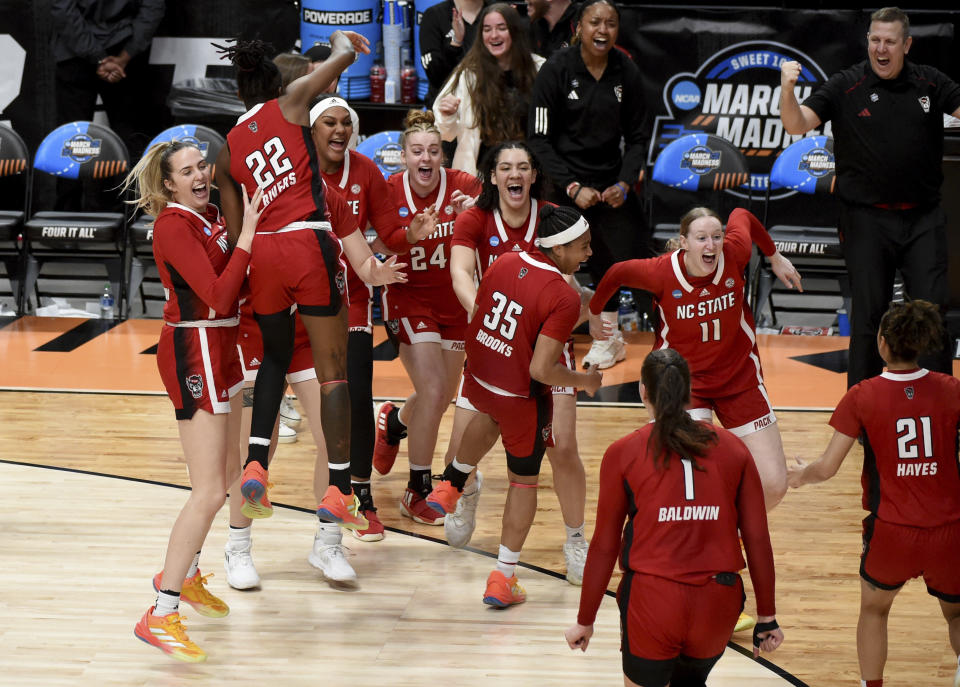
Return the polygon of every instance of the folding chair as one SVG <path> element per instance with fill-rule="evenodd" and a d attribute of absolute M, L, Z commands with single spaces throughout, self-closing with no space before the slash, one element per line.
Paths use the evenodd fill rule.
<path fill-rule="evenodd" d="M 147 311 L 147 301 L 164 301 L 162 290 L 155 294 L 146 292 L 144 284 L 159 284 L 159 278 L 155 273 L 155 266 L 152 249 L 153 227 L 154 218 L 147 214 L 141 214 L 131 223 L 129 232 L 131 260 L 128 275 L 127 291 L 129 304 L 131 310 L 135 296 L 139 295 L 143 314 Z M 214 177 L 216 160 L 226 140 L 216 131 L 203 125 L 181 124 L 167 129 L 156 136 L 145 149 L 149 151 L 155 144 L 173 141 L 182 141 L 194 143 L 201 151 L 210 165 L 211 181 Z M 211 188 L 210 203 L 218 204 L 219 197 L 218 190 Z M 148 269 L 152 274 L 147 276 Z"/>
<path fill-rule="evenodd" d="M 374 161 L 385 177 L 389 178 L 392 174 L 405 170 L 401 155 L 402 149 L 399 142 L 402 131 L 383 131 L 368 137 L 358 144 L 357 151 Z"/>
<path fill-rule="evenodd" d="M 25 309 L 30 307 L 30 293 L 35 294 L 37 306 L 43 294 L 98 298 L 102 292 L 103 276 L 91 273 L 89 269 L 75 270 L 77 266 L 99 265 L 104 267 L 117 304 L 117 312 L 122 320 L 125 316 L 125 284 L 124 280 L 126 211 L 116 212 L 60 211 L 42 209 L 33 213 L 25 224 L 25 255 L 26 265 L 23 289 Z M 94 188 L 109 190 L 119 185 L 129 168 L 129 155 L 123 141 L 111 129 L 86 121 L 77 121 L 59 127 L 45 137 L 38 148 L 33 165 L 35 172 L 67 179 L 80 180 Z M 52 282 L 77 281 L 94 282 L 100 287 L 93 291 L 80 293 L 73 292 L 41 291 L 40 277 Z M 50 266 L 59 267 L 44 274 L 44 269 Z M 65 266 L 73 267 L 74 271 L 66 271 Z"/>
<path fill-rule="evenodd" d="M 31 169 L 29 152 L 23 139 L 12 129 L 0 124 L 0 206 L 0 262 L 4 267 L 15 309 L 18 315 L 22 313 L 23 249 L 23 223 L 29 211 Z"/>
<path fill-rule="evenodd" d="M 848 313 L 850 305 L 849 280 L 836 226 L 815 226 L 791 223 L 768 226 L 768 230 L 782 255 L 789 258 L 799 270 L 805 281 L 803 298 L 808 301 L 810 296 L 840 296 Z M 800 139 L 783 150 L 773 163 L 765 203 L 764 224 L 768 222 L 770 192 L 774 189 L 788 189 L 809 195 L 833 193 L 836 184 L 835 163 L 832 138 L 825 136 L 814 136 Z M 770 324 L 777 325 L 777 309 L 773 298 L 775 279 L 765 258 L 761 259 L 759 267 L 755 272 L 753 305 L 755 318 L 758 323 L 767 319 L 760 314 L 766 305 L 770 311 Z M 821 303 L 790 306 L 789 311 L 807 313 L 835 313 L 835 305 L 825 306 Z M 837 281 L 837 289 L 813 286 L 811 280 Z"/>

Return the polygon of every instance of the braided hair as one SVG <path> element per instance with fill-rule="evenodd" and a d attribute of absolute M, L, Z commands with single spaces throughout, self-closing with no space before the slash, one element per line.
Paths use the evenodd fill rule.
<path fill-rule="evenodd" d="M 270 44 L 257 40 L 246 41 L 234 38 L 233 45 L 223 45 L 213 44 L 222 59 L 230 60 L 237 70 L 238 95 L 248 109 L 255 105 L 277 97 L 281 92 L 283 81 L 278 67 L 267 57 L 275 52 Z"/>

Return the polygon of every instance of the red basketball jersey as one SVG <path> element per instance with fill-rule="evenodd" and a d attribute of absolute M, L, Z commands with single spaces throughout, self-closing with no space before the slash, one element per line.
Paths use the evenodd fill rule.
<path fill-rule="evenodd" d="M 656 258 L 620 262 L 609 269 L 601 281 L 591 302 L 591 310 L 597 313 L 621 285 L 649 291 L 657 300 L 661 325 L 656 334 L 655 348 L 672 348 L 681 353 L 688 362 L 692 376 L 692 390 L 698 397 L 715 398 L 731 395 L 756 386 L 763 381 L 752 313 L 745 299 L 744 271 L 750 259 L 752 241 L 756 241 L 765 254 L 773 254 L 775 248 L 764 228 L 752 214 L 737 208 L 730 216 L 715 273 L 702 277 L 691 277 L 684 266 L 682 249 Z"/>
<path fill-rule="evenodd" d="M 416 214 L 433 204 L 438 210 L 437 230 L 411 247 L 405 261 L 408 280 L 406 284 L 392 284 L 385 288 L 383 299 L 386 319 L 417 315 L 430 315 L 440 321 L 461 321 L 465 315 L 453 289 L 449 271 L 449 255 L 454 226 L 455 214 L 450 198 L 453 193 L 458 190 L 469 195 L 477 195 L 480 189 L 476 178 L 459 170 L 440 168 L 440 183 L 428 196 L 421 198 L 409 186 L 409 170 L 391 176 L 387 181 L 394 205 L 405 229 Z"/>
<path fill-rule="evenodd" d="M 167 298 L 163 313 L 164 321 L 171 323 L 234 318 L 238 315 L 238 295 L 251 254 L 241 249 L 231 250 L 223 221 L 216 206 L 210 204 L 202 215 L 183 205 L 170 202 L 155 220 L 152 248 L 159 275 Z"/>
<path fill-rule="evenodd" d="M 652 422 L 610 445 L 601 462 L 597 519 L 584 574 L 579 623 L 592 624 L 618 555 L 622 569 L 657 576 L 687 584 L 704 585 L 720 572 L 736 572 L 745 567 L 737 530 L 742 534 L 750 559 L 750 570 L 760 615 L 775 614 L 773 553 L 770 543 L 761 482 L 751 454 L 738 438 L 722 428 L 710 426 L 719 438 L 697 462 L 702 470 L 695 469 L 691 461 L 672 453 L 667 468 L 657 467 L 648 449 L 653 426 Z"/>
<path fill-rule="evenodd" d="M 958 462 L 958 431 L 960 427 L 960 379 L 923 369 L 909 371 L 887 371 L 878 376 L 865 380 L 849 389 L 836 408 L 829 423 L 838 431 L 853 438 L 866 430 L 869 446 L 865 453 L 862 473 L 863 507 L 881 519 L 895 524 L 928 528 L 960 520 L 960 466 Z"/>
<path fill-rule="evenodd" d="M 516 227 L 511 226 L 504 221 L 498 209 L 487 211 L 474 207 L 458 216 L 455 221 L 452 245 L 465 246 L 474 252 L 476 264 L 476 279 L 482 278 L 484 271 L 501 255 L 510 252 L 530 251 L 534 249 L 534 242 L 539 221 L 539 209 L 544 205 L 531 198 L 530 213 L 520 226 Z"/>
<path fill-rule="evenodd" d="M 231 159 L 230 175 L 239 184 L 243 184 L 249 196 L 258 187 L 263 190 L 263 210 L 256 230 L 261 233 L 276 231 L 296 221 L 324 221 L 319 209 L 323 207 L 323 195 L 319 176 L 315 171 L 316 154 L 309 127 L 303 127 L 289 122 L 284 117 L 277 100 L 273 99 L 253 107 L 241 117 L 226 137 Z"/>
<path fill-rule="evenodd" d="M 476 300 L 477 312 L 467 327 L 465 342 L 468 370 L 477 382 L 489 390 L 502 395 L 530 397 L 532 384 L 529 367 L 537 337 L 542 334 L 564 343 L 570 336 L 580 314 L 580 299 L 556 266 L 541 253 L 511 252 L 496 260 L 487 270 L 479 287 Z"/>

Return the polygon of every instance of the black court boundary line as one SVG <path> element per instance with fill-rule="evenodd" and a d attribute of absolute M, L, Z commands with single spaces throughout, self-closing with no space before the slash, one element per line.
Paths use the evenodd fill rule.
<path fill-rule="evenodd" d="M 0 464 L 38 468 L 92 476 L 102 477 L 189 491 L 191 487 L 158 481 L 66 467 L 37 464 L 0 458 Z M 803 681 L 762 657 L 753 659 L 752 651 L 731 641 L 726 645 L 744 656 L 754 660 L 795 687 L 811 687 Z M 446 541 L 430 536 L 404 530 L 390 526 L 385 526 L 385 530 L 453 548 Z M 565 576 L 557 572 L 526 563 L 519 563 L 517 566 L 565 581 Z M 304 513 L 315 514 L 314 510 L 273 501 L 273 506 Z M 467 546 L 461 549 L 493 559 L 498 558 L 495 554 Z M 607 590 L 604 595 L 613 598 L 617 597 L 614 592 Z"/>

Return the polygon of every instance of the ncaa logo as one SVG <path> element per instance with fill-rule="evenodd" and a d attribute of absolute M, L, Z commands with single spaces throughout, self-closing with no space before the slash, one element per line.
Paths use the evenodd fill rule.
<path fill-rule="evenodd" d="M 675 299 L 679 299 L 682 298 L 682 292 L 678 289 L 672 291 L 672 295 Z"/>
<path fill-rule="evenodd" d="M 698 106 L 701 102 L 701 93 L 700 89 L 695 82 L 688 80 L 681 80 L 674 85 L 671 91 L 671 100 L 674 106 L 682 110 L 690 110 Z"/>
<path fill-rule="evenodd" d="M 831 173 L 835 170 L 835 160 L 833 154 L 823 148 L 814 148 L 802 156 L 799 166 L 799 171 L 805 171 L 812 176 L 819 178 Z"/>
<path fill-rule="evenodd" d="M 101 139 L 94 139 L 88 135 L 83 133 L 79 133 L 64 142 L 60 155 L 81 164 L 91 159 L 100 155 L 102 142 Z"/>
<path fill-rule="evenodd" d="M 491 236 L 489 239 L 489 243 L 491 247 L 496 247 L 500 244 L 500 240 L 499 237 L 495 236 Z"/>
<path fill-rule="evenodd" d="M 408 217 L 410 213 L 409 209 L 405 206 L 401 206 L 398 210 L 398 214 L 402 217 Z"/>
<path fill-rule="evenodd" d="M 687 169 L 698 175 L 704 175 L 719 167 L 721 162 L 721 151 L 714 151 L 705 145 L 699 145 L 692 148 L 683 155 L 683 160 L 680 167 Z"/>

